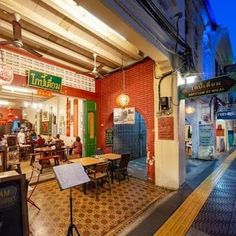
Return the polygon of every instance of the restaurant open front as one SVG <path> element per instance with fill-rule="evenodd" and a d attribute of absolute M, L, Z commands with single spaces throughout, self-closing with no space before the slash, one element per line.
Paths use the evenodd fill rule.
<path fill-rule="evenodd" d="M 87 156 L 93 152 L 96 144 L 87 149 L 85 145 L 95 140 L 95 133 L 96 111 L 95 107 L 96 99 L 94 93 L 95 87 L 95 83 L 94 79 L 88 76 L 79 74 L 56 66 L 50 66 L 53 70 L 57 69 L 58 73 L 43 72 L 30 69 L 26 70 L 27 76 L 15 74 L 12 83 L 2 85 L 0 96 L 0 125 L 1 151 L 6 155 L 2 155 L 0 165 L 2 171 L 14 169 L 21 173 L 25 173 L 30 170 L 33 163 L 43 156 L 60 155 L 60 158 L 48 158 L 40 163 L 44 166 L 51 164 L 59 164 L 59 161 L 67 161 L 68 156 L 72 154 L 76 154 Z M 45 147 L 52 149 L 52 153 L 48 150 L 36 150 Z M 92 137 L 87 143 L 85 140 L 88 136 Z M 69 87 L 67 85 L 68 81 L 72 81 Z M 76 82 L 74 77 L 79 77 Z M 47 63 L 41 64 L 45 67 Z M 91 109 L 88 112 L 89 105 Z M 67 74 L 67 83 L 66 78 L 65 74 Z"/>

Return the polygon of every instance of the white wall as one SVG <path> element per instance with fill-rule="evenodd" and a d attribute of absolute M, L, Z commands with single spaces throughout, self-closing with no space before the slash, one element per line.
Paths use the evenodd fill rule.
<path fill-rule="evenodd" d="M 173 83 L 171 86 L 171 78 L 169 77 L 164 79 L 161 87 L 161 96 L 172 96 L 174 104 L 172 108 L 173 112 L 168 116 L 174 117 L 174 140 L 158 140 L 158 118 L 160 117 L 156 112 L 155 123 L 155 162 L 156 184 L 162 186 L 173 189 L 178 189 L 185 180 L 185 158 L 184 135 L 184 129 L 185 113 L 184 111 L 185 107 L 185 103 L 183 100 L 178 106 L 177 95 L 177 79 L 173 76 Z M 155 83 L 155 108 L 159 107 L 158 106 L 158 97 L 157 92 L 158 80 Z M 173 91 L 170 90 L 173 84 Z M 166 116 L 168 115 L 162 115 L 161 117 Z"/>
<path fill-rule="evenodd" d="M 73 130 L 74 126 L 73 122 L 71 122 L 70 127 L 70 136 L 66 136 L 66 103 L 67 97 L 65 96 L 60 95 L 49 99 L 43 102 L 43 106 L 42 110 L 45 111 L 49 111 L 51 110 L 56 117 L 56 122 L 55 131 L 53 134 L 54 137 L 57 133 L 60 133 L 61 138 L 63 139 L 66 145 L 70 145 L 74 142 L 75 138 L 73 135 Z M 39 134 L 39 111 L 30 107 L 23 109 L 24 118 L 26 119 L 34 125 L 36 121 L 35 117 L 37 116 L 38 121 L 37 122 L 36 133 Z M 83 129 L 84 125 L 83 106 L 83 100 L 78 98 L 78 123 L 79 121 L 78 128 L 78 134 L 81 138 L 82 144 L 83 142 Z M 72 119 L 73 115 L 73 104 L 74 98 L 72 97 L 68 97 L 71 102 L 71 108 L 70 110 L 71 114 L 70 114 Z M 63 126 L 61 120 L 64 120 L 64 124 Z M 42 135 L 45 137 L 47 136 Z M 61 121 L 61 126 L 60 124 Z"/>

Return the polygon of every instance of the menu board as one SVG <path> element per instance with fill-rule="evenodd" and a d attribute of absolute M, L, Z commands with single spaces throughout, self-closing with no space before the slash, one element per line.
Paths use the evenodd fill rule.
<path fill-rule="evenodd" d="M 106 147 L 112 146 L 113 144 L 113 130 L 111 129 L 106 129 Z"/>
<path fill-rule="evenodd" d="M 1 181 L 0 188 L 0 235 L 13 236 L 29 236 L 28 224 L 27 201 L 26 197 L 25 180 L 25 175 L 20 175 L 14 171 L 9 171 L 8 173 L 6 172 L 0 174 L 0 183 Z"/>

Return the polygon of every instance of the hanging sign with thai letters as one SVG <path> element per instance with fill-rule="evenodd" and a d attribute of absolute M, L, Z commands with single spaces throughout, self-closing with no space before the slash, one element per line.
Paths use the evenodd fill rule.
<path fill-rule="evenodd" d="M 59 93 L 61 92 L 62 82 L 62 78 L 57 76 L 47 74 L 47 73 L 40 72 L 32 70 L 29 70 L 28 79 L 28 84 L 30 87 L 34 87 L 42 89 L 44 89 Z"/>
<path fill-rule="evenodd" d="M 216 94 L 231 91 L 236 91 L 236 73 L 231 73 L 233 74 L 220 76 L 212 79 L 198 82 L 190 84 L 186 84 L 179 86 L 179 100 L 184 99 L 201 96 L 204 96 Z"/>

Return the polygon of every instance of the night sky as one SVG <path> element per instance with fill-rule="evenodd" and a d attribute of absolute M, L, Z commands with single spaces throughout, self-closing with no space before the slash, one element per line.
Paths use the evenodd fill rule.
<path fill-rule="evenodd" d="M 213 11 L 217 24 L 220 25 L 227 27 L 229 31 L 230 37 L 234 55 L 234 58 L 236 58 L 235 55 L 236 57 L 236 0 L 210 0 L 210 1 Z"/>

